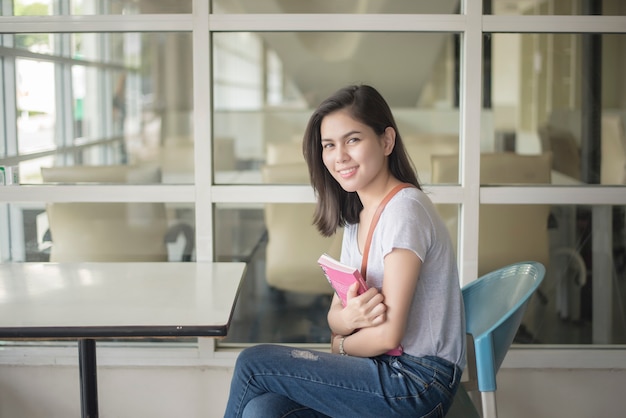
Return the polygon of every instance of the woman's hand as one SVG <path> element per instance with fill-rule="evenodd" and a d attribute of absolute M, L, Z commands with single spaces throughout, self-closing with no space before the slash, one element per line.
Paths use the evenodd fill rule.
<path fill-rule="evenodd" d="M 386 312 L 387 308 L 384 302 L 384 296 L 376 288 L 371 288 L 361 295 L 357 295 L 358 283 L 354 283 L 348 290 L 347 295 L 347 302 L 345 308 L 341 311 L 341 316 L 347 328 L 355 330 L 375 326 L 384 323 L 386 319 Z"/>

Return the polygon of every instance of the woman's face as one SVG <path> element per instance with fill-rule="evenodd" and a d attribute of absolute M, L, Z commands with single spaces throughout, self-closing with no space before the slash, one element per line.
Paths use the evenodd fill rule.
<path fill-rule="evenodd" d="M 345 191 L 352 192 L 363 190 L 378 179 L 382 174 L 386 175 L 388 171 L 386 157 L 391 153 L 395 139 L 395 131 L 389 126 L 383 135 L 377 135 L 371 127 L 354 119 L 347 110 L 340 110 L 329 114 L 323 118 L 320 128 L 322 148 L 322 160 L 327 169 Z"/>

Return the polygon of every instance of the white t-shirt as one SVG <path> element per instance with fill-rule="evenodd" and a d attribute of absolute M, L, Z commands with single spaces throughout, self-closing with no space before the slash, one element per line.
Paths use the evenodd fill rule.
<path fill-rule="evenodd" d="M 413 251 L 423 261 L 410 311 L 405 334 L 402 343 L 405 353 L 415 356 L 438 356 L 464 368 L 465 364 L 465 323 L 463 303 L 456 261 L 450 237 L 446 228 L 429 198 L 424 192 L 416 188 L 406 188 L 399 191 L 388 203 L 381 215 L 372 238 L 367 269 L 367 282 L 370 287 L 382 288 L 384 265 L 384 257 L 396 247 Z M 362 257 L 357 244 L 357 224 L 346 225 L 343 238 L 341 261 L 349 265 L 360 268 Z M 391 276 L 386 280 L 394 280 Z"/>

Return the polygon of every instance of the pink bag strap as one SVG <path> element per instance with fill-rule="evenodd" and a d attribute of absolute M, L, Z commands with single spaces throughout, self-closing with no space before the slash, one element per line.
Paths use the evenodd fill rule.
<path fill-rule="evenodd" d="M 363 256 L 361 266 L 361 274 L 364 279 L 366 279 L 368 257 L 369 255 L 369 251 L 374 230 L 382 212 L 387 204 L 396 193 L 405 188 L 410 187 L 416 187 L 409 183 L 401 183 L 393 188 L 385 197 L 381 202 L 378 207 L 373 217 L 369 228 L 368 233 L 365 244 Z"/>

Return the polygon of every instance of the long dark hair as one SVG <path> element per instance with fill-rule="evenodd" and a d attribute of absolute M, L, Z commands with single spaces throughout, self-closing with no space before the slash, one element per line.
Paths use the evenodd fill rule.
<path fill-rule="evenodd" d="M 387 127 L 392 127 L 396 133 L 395 146 L 388 158 L 388 165 L 392 175 L 402 182 L 410 183 L 421 189 L 414 166 L 407 154 L 389 105 L 376 89 L 367 85 L 353 85 L 342 88 L 321 103 L 309 119 L 303 139 L 303 154 L 308 166 L 311 184 L 317 194 L 317 202 L 313 223 L 323 236 L 331 236 L 339 227 L 358 222 L 363 206 L 356 192 L 346 192 L 330 174 L 322 161 L 321 124 L 324 117 L 333 112 L 344 109 L 356 120 L 370 127 L 378 136 L 382 135 Z"/>

